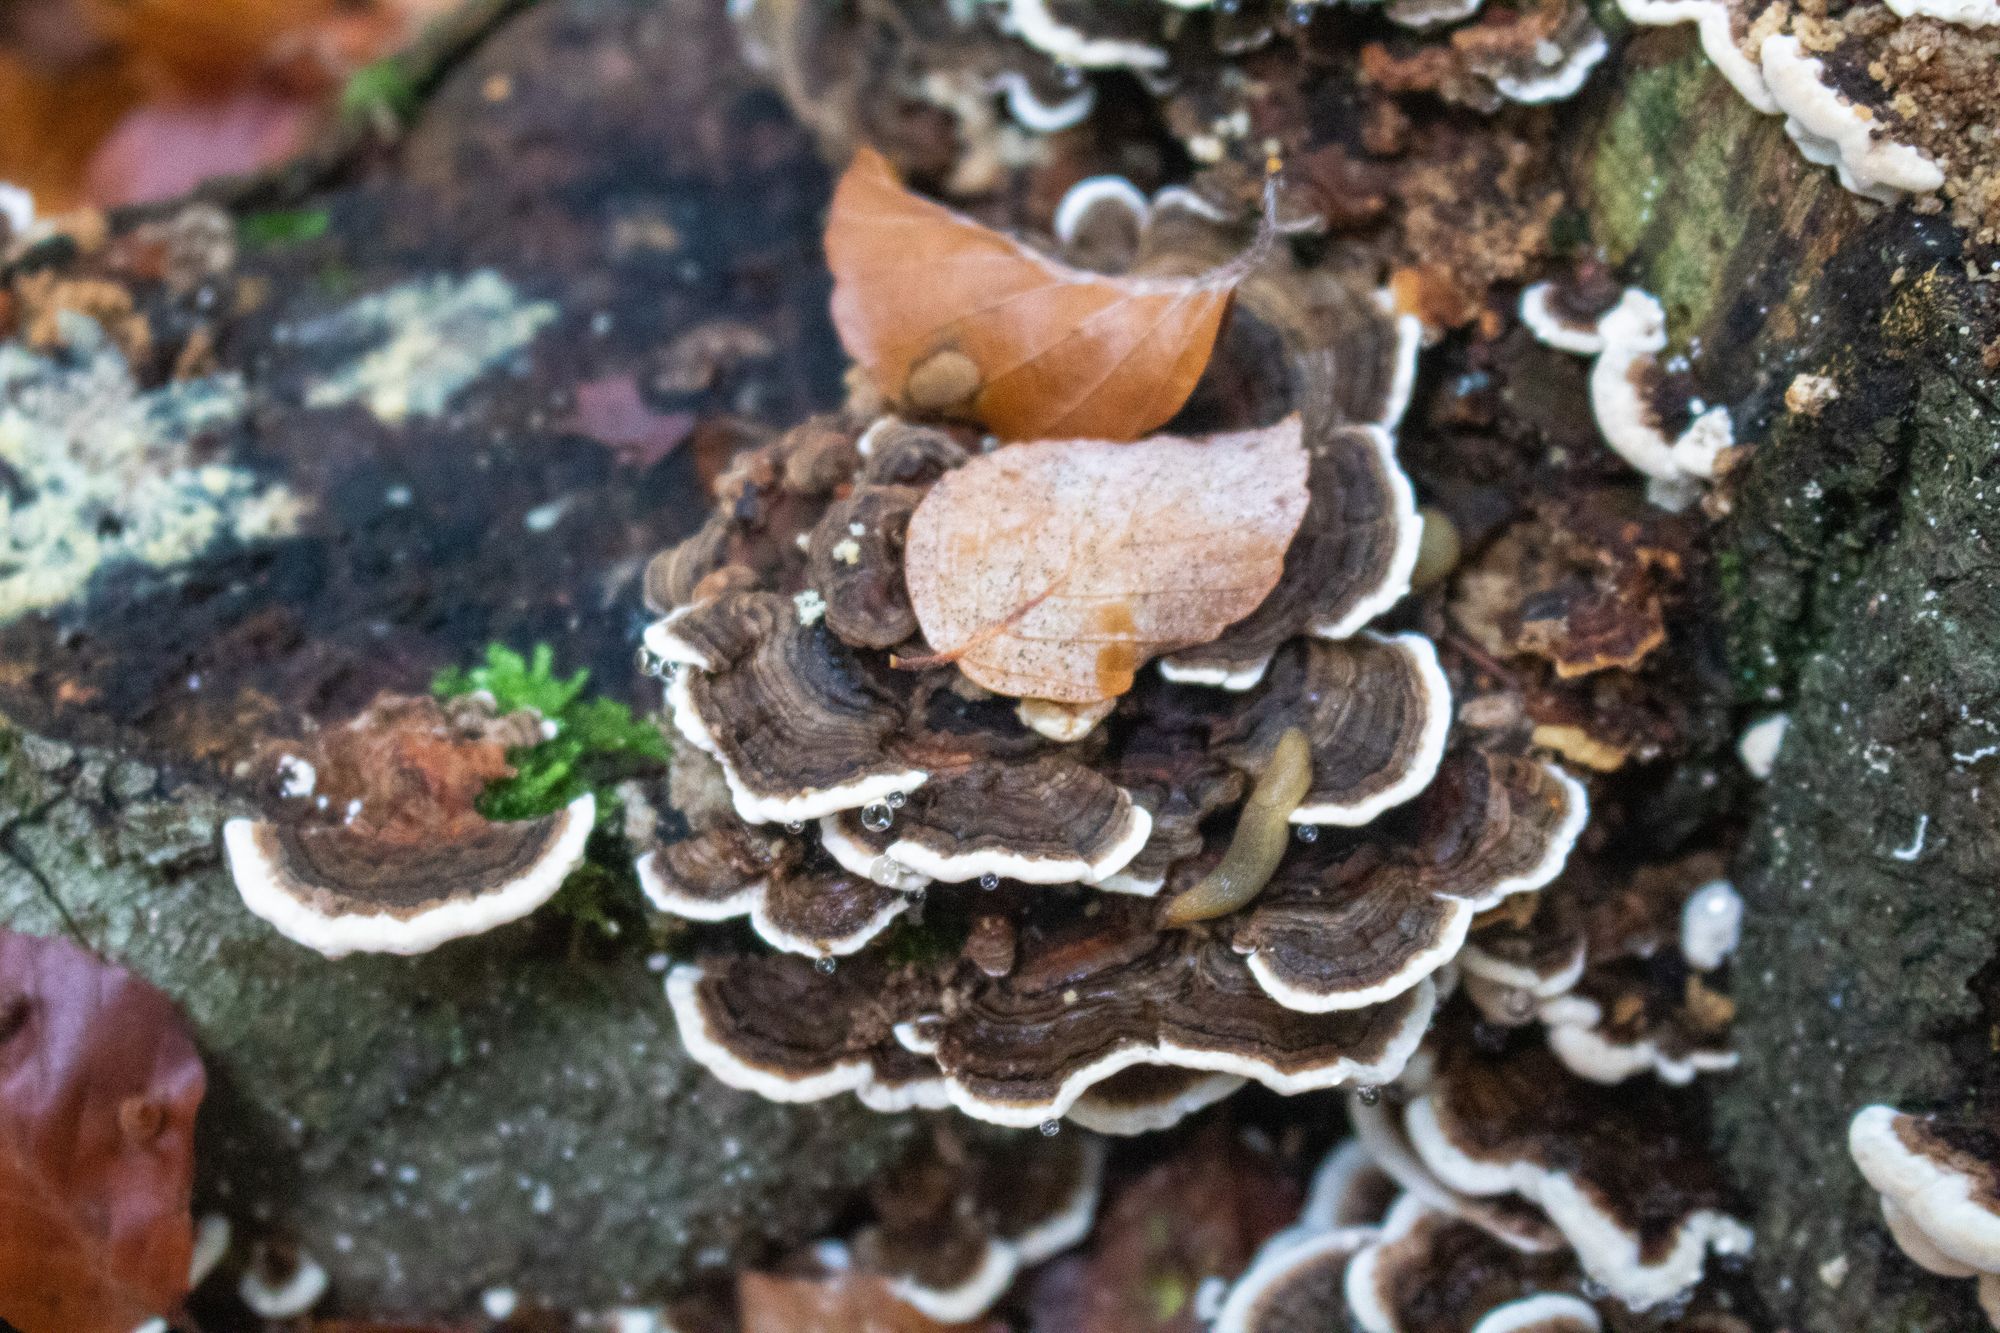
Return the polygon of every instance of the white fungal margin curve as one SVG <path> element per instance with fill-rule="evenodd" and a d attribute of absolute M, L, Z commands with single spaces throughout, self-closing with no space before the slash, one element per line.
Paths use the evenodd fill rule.
<path fill-rule="evenodd" d="M 1760 49 L 1764 75 L 1774 100 L 1786 116 L 1785 129 L 1808 160 L 1835 167 L 1842 185 L 1850 191 L 1890 204 L 1911 193 L 1930 193 L 1943 187 L 1943 170 L 1918 148 L 1877 136 L 1880 124 L 1867 109 L 1849 101 L 1825 81 L 1824 62 L 1806 53 L 1795 35 L 1775 34 L 1766 38 Z"/>

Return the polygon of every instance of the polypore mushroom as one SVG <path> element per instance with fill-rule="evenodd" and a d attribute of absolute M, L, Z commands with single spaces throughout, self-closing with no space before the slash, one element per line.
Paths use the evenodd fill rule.
<path fill-rule="evenodd" d="M 935 881 L 960 883 L 992 876 L 1033 884 L 1100 883 L 1124 869 L 1148 840 L 1152 818 L 1128 793 L 1087 766 L 1062 755 L 1044 755 L 1022 762 L 976 762 L 953 772 L 942 772 L 893 811 L 892 823 L 851 810 L 821 820 L 821 836 L 829 851 L 848 868 L 866 867 L 882 856 L 901 869 Z M 1051 810 L 1063 813 L 1059 823 L 1049 820 Z"/>
<path fill-rule="evenodd" d="M 329 1277 L 325 1268 L 294 1244 L 260 1241 L 253 1245 L 249 1262 L 238 1283 L 238 1295 L 253 1314 L 268 1320 L 289 1319 L 304 1315 L 324 1297 L 329 1285 Z"/>
<path fill-rule="evenodd" d="M 1546 883 L 1560 868 L 1586 818 L 1581 785 L 1518 746 L 1447 751 L 1452 711 L 1445 663 L 1421 635 L 1363 632 L 1406 594 L 1421 526 L 1389 432 L 1407 397 L 1418 328 L 1332 275 L 1285 259 L 1247 278 L 1225 367 L 1273 426 L 1194 439 L 1029 442 L 970 456 L 962 438 L 918 422 L 813 420 L 741 456 L 718 485 L 718 506 L 701 530 L 648 569 L 648 601 L 663 618 L 647 633 L 678 727 L 714 763 L 678 761 L 673 794 L 695 837 L 649 854 L 640 871 L 658 907 L 695 920 L 744 914 L 790 957 L 711 948 L 669 974 L 668 994 L 687 1047 L 722 1080 L 785 1101 L 852 1093 L 874 1108 L 951 1106 L 1002 1125 L 1031 1125 L 1067 1116 L 1120 1133 L 1167 1125 L 1251 1079 L 1282 1092 L 1385 1082 L 1400 1073 L 1428 1025 L 1442 969 L 1481 910 Z M 1134 266 L 1162 274 L 1212 271 L 1220 227 L 1162 199 L 1150 209 Z M 1066 223 L 1079 242 L 1100 210 L 1133 213 L 1125 192 L 1100 186 Z"/>
<path fill-rule="evenodd" d="M 1535 1020 L 1546 1003 L 1572 990 L 1584 972 L 1588 956 L 1583 928 L 1574 921 L 1568 898 L 1558 892 L 1542 894 L 1525 921 L 1505 910 L 1493 912 L 1493 920 L 1477 925 L 1458 957 L 1463 990 L 1489 1022 L 1512 1028 Z"/>
<path fill-rule="evenodd" d="M 1552 1248 L 1531 1254 L 1413 1193 L 1397 1196 L 1364 1142 L 1351 1141 L 1333 1150 L 1317 1172 L 1298 1222 L 1271 1237 L 1224 1296 L 1213 1328 L 1219 1333 L 1312 1333 L 1350 1323 L 1367 1333 L 1597 1333 L 1601 1327 L 1594 1307 L 1573 1292 L 1581 1281 L 1570 1257 Z"/>
<path fill-rule="evenodd" d="M 1795 35 L 1773 34 L 1765 38 L 1759 50 L 1764 79 L 1777 108 L 1785 114 L 1785 130 L 1808 161 L 1834 166 L 1844 188 L 1881 202 L 1894 202 L 1908 194 L 1935 192 L 1945 184 L 1944 171 L 1918 148 L 1879 137 L 1881 117 L 1872 109 L 1849 100 L 1827 82 L 1824 62 L 1808 54 Z"/>
<path fill-rule="evenodd" d="M 1749 1229 L 1721 1209 L 1721 1194 L 1711 1172 L 1675 1127 L 1687 1123 L 1685 1112 L 1654 1085 L 1630 1084 L 1613 1091 L 1575 1080 L 1544 1051 L 1527 1049 L 1493 1059 L 1473 1054 L 1463 1042 L 1442 1045 L 1436 1080 L 1409 1104 L 1405 1122 L 1410 1141 L 1424 1164 L 1452 1189 L 1477 1197 L 1516 1193 L 1540 1208 L 1572 1247 L 1585 1273 L 1632 1309 L 1644 1310 L 1674 1299 L 1699 1282 L 1707 1254 L 1743 1254 L 1752 1243 Z"/>
<path fill-rule="evenodd" d="M 715 921 L 747 916 L 758 934 L 775 947 L 816 958 L 851 954 L 879 934 L 911 901 L 893 885 L 886 887 L 835 863 L 836 859 L 803 842 L 769 835 L 752 826 L 733 822 L 641 856 L 635 868 L 642 890 L 655 908 L 690 920 Z"/>
<path fill-rule="evenodd" d="M 1326 835 L 1290 856 L 1276 881 L 1230 930 L 1233 942 L 1264 989 L 1290 1008 L 1316 1013 L 1357 1008 L 1401 994 L 1457 955 L 1475 916 L 1512 894 L 1538 889 L 1559 873 L 1588 816 L 1582 786 L 1553 766 L 1523 759 L 1462 754 L 1424 797 L 1416 845 L 1387 852 L 1375 841 L 1359 852 Z"/>
<path fill-rule="evenodd" d="M 1408 1100 L 1429 1085 L 1417 1060 L 1391 1088 L 1380 1090 L 1372 1100 L 1350 1093 L 1347 1112 L 1358 1143 L 1373 1166 L 1406 1194 L 1439 1213 L 1456 1217 L 1480 1229 L 1510 1249 L 1526 1253 L 1544 1253 L 1563 1248 L 1563 1238 L 1536 1208 L 1512 1196 L 1480 1197 L 1460 1192 L 1445 1184 L 1418 1156 L 1410 1143 L 1404 1123 Z"/>
<path fill-rule="evenodd" d="M 1565 100 L 1575 95 L 1610 48 L 1607 39 L 1592 17 L 1588 5 L 1572 3 L 1544 3 L 1509 14 L 1510 22 L 1495 18 L 1454 35 L 1453 46 L 1471 71 L 1489 81 L 1501 96 L 1511 102 L 1533 105 Z"/>
<path fill-rule="evenodd" d="M 876 682 L 848 647 L 818 622 L 809 597 L 788 598 L 765 592 L 729 592 L 687 609 L 675 622 L 667 660 L 676 666 L 667 694 L 677 728 L 689 742 L 719 759 L 740 816 L 749 823 L 796 822 L 875 803 L 919 787 L 930 774 L 887 751 L 903 717 L 886 682 Z M 758 718 L 755 728 L 737 725 L 744 718 Z"/>
<path fill-rule="evenodd" d="M 1695 22 L 1704 53 L 1736 91 L 1755 109 L 1765 114 L 1773 114 L 1779 109 L 1767 85 L 1757 57 L 1745 49 L 1751 16 L 1729 0 L 1619 0 L 1620 9 L 1633 23 L 1650 26 L 1669 26 L 1684 22 Z"/>
<path fill-rule="evenodd" d="M 1522 299 L 1522 316 L 1533 332 L 1549 345 L 1595 357 L 1590 378 L 1592 410 L 1606 444 L 1649 479 L 1647 496 L 1664 509 L 1683 509 L 1698 493 L 1698 483 L 1715 477 L 1723 453 L 1735 444 L 1733 424 L 1725 407 L 1705 407 L 1666 371 L 1659 355 L 1668 347 L 1664 308 L 1654 296 L 1631 287 L 1585 331 L 1574 314 L 1561 313 L 1560 293 L 1544 287 L 1531 287 Z"/>
<path fill-rule="evenodd" d="M 1550 1290 L 1574 1281 L 1567 1256 L 1530 1256 L 1508 1247 L 1485 1231 L 1448 1212 L 1436 1210 L 1414 1195 L 1405 1194 L 1391 1207 L 1378 1232 L 1347 1264 L 1342 1289 L 1353 1321 L 1365 1333 L 1415 1333 L 1419 1330 L 1461 1328 L 1470 1333 L 1488 1333 L 1488 1321 L 1500 1315 L 1498 1327 L 1512 1327 L 1524 1302 L 1539 1299 L 1549 1316 L 1577 1317 L 1578 1306 L 1589 1323 L 1549 1325 L 1551 1333 L 1596 1333 L 1595 1310 L 1571 1293 Z M 1562 1304 L 1549 1308 L 1552 1297 L 1561 1297 Z"/>
<path fill-rule="evenodd" d="M 912 1053 L 934 1062 L 944 1100 L 970 1115 L 1002 1125 L 1031 1126 L 1064 1116 L 1088 1091 L 1127 1068 L 1156 1065 L 1252 1078 L 1282 1093 L 1386 1080 L 1400 1070 L 1428 1024 L 1435 995 L 1427 982 L 1372 1008 L 1320 1015 L 1288 1011 L 1262 993 L 1239 956 L 1219 940 L 1189 932 L 1157 933 L 1143 912 L 1107 906 L 1066 929 L 1030 932 L 1011 974 L 996 979 L 957 962 L 941 967 L 891 966 L 866 956 L 827 975 L 791 957 L 730 957 L 676 967 L 668 977 L 669 996 L 688 1049 L 724 1081 L 781 1100 L 813 1100 L 851 1090 L 872 1106 L 897 1097 Z"/>
<path fill-rule="evenodd" d="M 1107 1135 L 1130 1136 L 1166 1129 L 1237 1091 L 1247 1082 L 1242 1076 L 1141 1064 L 1122 1071 L 1092 1086 L 1071 1106 L 1066 1118 L 1086 1128 Z"/>
<path fill-rule="evenodd" d="M 891 1294 L 939 1323 L 960 1324 L 980 1317 L 1008 1290 L 1019 1272 L 1071 1248 L 1087 1234 L 1095 1217 L 1106 1153 L 1104 1141 L 1082 1132 L 991 1147 L 966 1143 L 942 1128 L 924 1149 L 880 1179 L 870 1193 L 877 1220 L 857 1234 L 850 1245 L 855 1270 L 885 1277 Z"/>
<path fill-rule="evenodd" d="M 1728 1042 L 1735 1005 L 1713 984 L 1712 973 L 1726 964 L 1740 929 L 1742 906 L 1731 885 L 1717 877 L 1719 859 L 1703 855 L 1639 870 L 1622 883 L 1591 891 L 1580 874 L 1575 884 L 1557 887 L 1556 895 L 1575 895 L 1578 920 L 1571 926 L 1556 918 L 1528 923 L 1526 933 L 1539 934 L 1550 949 L 1562 948 L 1551 936 L 1583 939 L 1588 963 L 1564 991 L 1540 997 L 1536 1012 L 1547 1026 L 1548 1045 L 1573 1072 L 1598 1083 L 1614 1083 L 1646 1071 L 1671 1084 L 1685 1085 L 1702 1073 L 1733 1069 L 1740 1059 Z"/>
<path fill-rule="evenodd" d="M 1849 1125 L 1849 1154 L 1871 1186 L 1880 1194 L 1884 1221 L 1902 1252 L 1925 1270 L 1946 1277 L 1977 1277 L 1980 1305 L 1996 1328 L 2000 1328 L 2000 1166 L 2000 1141 L 1985 1127 L 1939 1116 L 1904 1113 L 1885 1105 L 1872 1105 L 1858 1112 Z"/>
<path fill-rule="evenodd" d="M 588 792 L 554 815 L 514 822 L 488 821 L 473 806 L 489 781 L 510 774 L 506 749 L 540 739 L 532 718 L 501 719 L 476 700 L 454 701 L 449 710 L 429 698 L 384 696 L 358 717 L 299 743 L 311 759 L 286 754 L 278 765 L 287 792 L 313 809 L 296 820 L 233 818 L 224 825 L 223 838 L 230 874 L 246 906 L 288 937 L 333 958 L 357 951 L 412 954 L 519 919 L 546 902 L 581 860 L 594 818 L 594 801 Z"/>

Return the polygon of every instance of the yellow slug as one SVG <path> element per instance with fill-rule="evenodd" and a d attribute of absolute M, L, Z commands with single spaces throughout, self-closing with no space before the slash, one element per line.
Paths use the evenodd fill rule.
<path fill-rule="evenodd" d="M 1243 806 L 1232 840 L 1220 862 L 1198 883 L 1174 897 L 1166 906 L 1162 925 L 1172 928 L 1222 916 L 1245 906 L 1261 892 L 1277 868 L 1291 839 L 1290 816 L 1308 793 L 1312 779 L 1312 755 L 1304 732 L 1295 726 L 1282 733 L 1266 767 Z"/>

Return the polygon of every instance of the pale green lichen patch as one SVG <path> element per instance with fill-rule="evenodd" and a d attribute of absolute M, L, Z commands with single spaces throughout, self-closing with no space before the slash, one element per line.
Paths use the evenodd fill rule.
<path fill-rule="evenodd" d="M 1734 93 L 1689 40 L 1689 50 L 1676 60 L 1631 71 L 1616 109 L 1605 121 L 1592 162 L 1593 219 L 1597 236 L 1613 263 L 1623 263 L 1642 247 L 1651 257 L 1649 287 L 1668 309 L 1670 330 L 1703 325 L 1731 282 L 1724 260 L 1737 250 L 1753 210 L 1734 185 L 1741 173 L 1731 168 L 1751 146 L 1745 138 L 1770 127 Z M 1670 236 L 1647 239 L 1655 227 L 1670 229 Z"/>
<path fill-rule="evenodd" d="M 0 346 L 0 624 L 78 597 L 96 572 L 124 561 L 162 569 L 190 560 L 226 538 L 246 542 L 294 533 L 306 504 L 290 490 L 223 463 L 198 461 L 195 446 L 200 436 L 239 420 L 245 408 L 245 386 L 234 374 L 213 375 L 141 391 L 124 356 L 93 320 L 67 312 L 60 323 L 65 349 L 59 356 L 43 355 L 13 344 Z"/>
<path fill-rule="evenodd" d="M 333 407 L 359 402 L 384 423 L 397 424 L 412 416 L 439 416 L 461 391 L 527 346 L 537 332 L 557 317 L 559 308 L 547 301 L 525 302 L 507 279 L 488 269 L 463 278 L 448 275 L 407 283 L 367 297 L 327 317 L 296 328 L 292 338 L 300 344 L 339 343 L 373 339 L 375 344 L 357 359 L 309 386 L 306 401 L 310 407 Z"/>

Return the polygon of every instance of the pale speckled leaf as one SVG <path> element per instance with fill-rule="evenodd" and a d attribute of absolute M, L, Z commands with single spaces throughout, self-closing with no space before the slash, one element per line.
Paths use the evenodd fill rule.
<path fill-rule="evenodd" d="M 1210 640 L 1254 609 L 1275 587 L 1287 548 L 1305 513 L 1307 463 L 1296 416 L 1272 426 L 1197 440 L 1162 435 L 1131 444 L 1083 440 L 1016 445 L 979 458 L 937 482 L 911 519 L 905 552 L 906 582 L 921 628 L 933 651 L 977 683 L 1000 694 L 1086 704 L 1127 691 L 1140 665 L 1153 656 Z"/>

